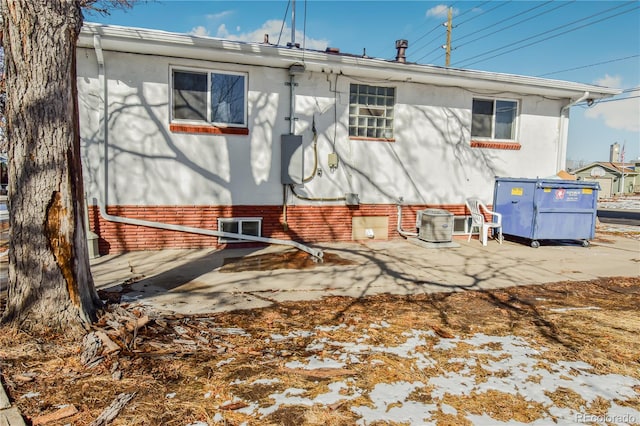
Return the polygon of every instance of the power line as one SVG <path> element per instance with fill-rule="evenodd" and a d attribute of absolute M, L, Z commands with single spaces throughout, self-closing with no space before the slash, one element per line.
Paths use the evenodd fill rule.
<path fill-rule="evenodd" d="M 285 24 L 286 18 L 288 14 L 289 9 L 291 2 L 291 0 L 289 0 L 286 7 L 285 14 L 283 18 L 279 36 L 276 45 L 280 46 L 280 42 L 283 31 Z"/>
<path fill-rule="evenodd" d="M 430 30 L 426 32 L 426 33 L 422 35 L 414 41 L 412 39 L 411 43 L 415 46 L 419 41 L 423 39 L 427 36 L 432 33 L 436 30 L 442 27 L 442 23 L 438 24 Z M 417 49 L 414 47 L 412 54 L 424 48 L 425 47 L 435 39 L 432 39 L 424 44 L 423 46 Z M 449 6 L 447 7 L 452 9 L 454 5 L 459 2 L 455 2 Z"/>
<path fill-rule="evenodd" d="M 465 67 L 497 57 L 513 51 L 521 49 L 565 34 L 612 18 L 632 11 L 639 8 L 640 6 L 585 24 L 572 29 L 567 30 L 557 34 L 546 37 L 542 39 L 486 58 L 473 62 L 467 62 L 469 61 L 492 53 L 530 40 L 535 38 L 558 30 L 585 20 L 619 8 L 636 2 L 628 2 L 628 3 L 611 8 L 606 10 L 552 29 L 534 35 L 486 52 L 474 56 L 466 59 L 459 67 Z"/>
<path fill-rule="evenodd" d="M 459 27 L 466 23 L 484 15 L 484 14 L 495 10 L 510 3 L 513 0 L 506 0 L 508 1 L 501 2 L 496 6 L 491 9 L 489 9 L 478 14 L 468 19 L 457 24 L 456 27 Z"/>
<path fill-rule="evenodd" d="M 633 96 L 617 98 L 608 99 L 600 100 L 595 103 L 596 105 L 598 104 L 625 100 L 632 99 L 640 98 L 640 95 L 636 95 L 638 96 Z"/>
<path fill-rule="evenodd" d="M 304 0 L 304 16 L 303 35 L 303 44 L 302 48 L 303 56 L 303 63 L 304 61 L 304 57 L 306 49 L 306 36 L 307 16 L 307 0 Z"/>
<path fill-rule="evenodd" d="M 550 39 L 555 38 L 560 36 L 592 25 L 615 17 L 632 11 L 640 8 L 640 6 L 636 7 L 636 8 L 621 12 L 611 16 L 603 18 L 593 22 L 584 24 L 580 26 L 542 39 L 498 54 L 492 56 L 487 58 L 476 61 L 467 65 L 468 66 L 494 58 L 511 52 L 537 44 Z"/>
<path fill-rule="evenodd" d="M 535 38 L 566 27 L 602 14 L 603 13 L 612 11 L 621 7 L 626 6 L 634 2 L 628 2 L 628 3 L 616 6 L 612 8 L 605 10 L 575 21 L 570 22 L 543 32 L 525 38 L 500 47 L 474 56 L 466 59 L 466 61 L 472 60 L 503 49 L 522 43 Z M 553 36 L 550 36 L 536 42 L 510 50 L 501 54 L 492 56 L 488 58 L 468 64 L 465 62 L 459 66 L 463 67 L 472 65 L 476 63 L 481 62 L 512 51 L 518 49 L 532 45 L 558 36 L 584 27 L 618 15 L 614 15 L 609 17 L 572 29 L 563 32 Z M 634 9 L 623 12 L 626 13 Z"/>
<path fill-rule="evenodd" d="M 472 7 L 468 9 L 464 12 L 462 14 L 458 15 L 458 19 L 459 18 L 470 12 L 479 8 L 490 2 L 491 1 L 484 1 L 484 2 L 476 6 Z"/>
<path fill-rule="evenodd" d="M 484 28 L 479 30 L 462 36 L 457 38 L 457 42 L 458 41 L 465 39 L 469 37 L 475 36 L 479 33 L 491 29 L 495 25 L 500 23 L 504 23 L 510 20 L 546 5 L 553 2 L 555 0 L 550 0 L 540 4 L 528 9 L 506 18 L 493 23 L 489 24 Z M 506 29 L 518 24 L 527 20 L 524 20 L 505 28 Z M 502 30 L 498 30 L 488 35 L 494 34 Z M 543 14 L 551 11 L 556 9 L 552 9 L 542 13 Z M 530 18 L 531 19 L 541 15 L 536 15 Z"/>
<path fill-rule="evenodd" d="M 442 24 L 439 24 L 437 25 L 429 31 L 421 36 L 421 37 L 411 43 L 416 43 L 423 39 L 425 37 L 432 33 L 436 30 L 442 26 Z"/>
<path fill-rule="evenodd" d="M 430 30 L 426 33 L 414 40 L 410 37 L 410 34 L 416 32 L 420 29 L 405 30 L 403 33 L 402 39 L 403 38 L 411 40 L 412 45 L 414 45 L 435 30 L 442 26 L 442 24 L 437 24 L 434 28 Z M 456 4 L 460 3 L 460 1 L 456 1 L 446 7 L 449 8 L 453 8 Z"/>
<path fill-rule="evenodd" d="M 443 25 L 444 24 L 440 23 L 424 34 L 416 40 L 412 42 L 415 46 L 418 42 L 427 36 L 443 26 Z M 435 36 L 437 37 L 431 39 L 423 44 L 422 46 L 418 48 L 414 48 L 412 52 L 410 53 L 413 55 L 430 44 L 432 42 L 438 39 L 441 36 Z"/>
<path fill-rule="evenodd" d="M 461 47 L 478 41 L 488 37 L 504 31 L 518 25 L 532 20 L 546 14 L 557 10 L 561 8 L 569 5 L 576 0 L 573 0 L 568 2 L 564 2 L 557 6 L 553 8 L 539 13 L 535 15 L 521 20 L 502 28 L 496 30 L 492 32 L 476 38 L 472 40 L 461 44 L 457 47 Z"/>
<path fill-rule="evenodd" d="M 543 74 L 537 75 L 537 77 L 542 77 L 562 73 L 575 70 L 593 67 L 606 64 L 617 62 L 633 58 L 639 57 L 638 53 L 637 55 L 633 55 L 621 58 L 618 58 L 591 64 L 580 66 L 562 70 L 547 73 Z"/>
<path fill-rule="evenodd" d="M 433 42 L 439 39 L 441 35 L 437 35 L 436 37 L 432 38 L 423 44 L 419 48 L 415 48 L 410 52 L 409 56 L 414 56 L 420 51 L 425 48 Z M 424 34 L 411 44 L 417 45 L 415 44 L 444 25 L 442 23 L 437 25 L 426 33 Z M 485 1 L 479 5 L 468 9 L 462 13 L 457 16 L 458 18 L 486 4 L 491 2 L 489 1 Z M 424 55 L 420 58 L 413 62 L 418 62 L 426 56 L 430 55 L 433 51 Z M 460 2 L 458 1 L 447 7 L 452 8 L 456 4 Z M 440 49 L 440 45 L 439 47 L 434 50 Z"/>
<path fill-rule="evenodd" d="M 562 3 L 558 6 L 521 20 L 505 27 L 500 28 L 488 34 L 478 37 L 473 40 L 466 43 L 463 43 L 455 48 L 454 50 L 460 47 L 467 45 L 508 29 L 520 24 L 556 10 L 570 4 L 575 0 Z M 553 2 L 554 0 L 549 1 L 526 10 L 506 19 L 500 22 L 505 22 Z M 472 36 L 477 35 L 477 33 L 487 30 L 490 26 L 487 27 L 475 33 L 471 33 L 456 39 L 459 41 Z M 433 51 L 419 58 L 417 62 L 421 60 L 430 54 L 436 51 L 438 49 L 434 49 Z M 440 55 L 433 59 L 434 62 L 444 55 Z"/>

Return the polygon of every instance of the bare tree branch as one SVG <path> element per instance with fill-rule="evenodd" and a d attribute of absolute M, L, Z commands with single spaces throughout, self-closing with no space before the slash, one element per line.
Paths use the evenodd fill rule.
<path fill-rule="evenodd" d="M 134 4 L 142 1 L 140 0 L 79 0 L 79 3 L 82 8 L 90 12 L 96 12 L 105 15 L 109 14 L 109 10 L 114 9 L 127 9 L 133 7 Z"/>

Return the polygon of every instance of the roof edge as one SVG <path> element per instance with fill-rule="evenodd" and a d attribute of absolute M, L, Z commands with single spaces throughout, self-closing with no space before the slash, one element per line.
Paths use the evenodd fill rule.
<path fill-rule="evenodd" d="M 315 71 L 385 79 L 391 82 L 414 82 L 479 89 L 542 95 L 568 99 L 576 98 L 589 91 L 589 98 L 600 99 L 620 94 L 623 90 L 572 82 L 509 74 L 398 62 L 375 58 L 369 58 L 285 47 L 261 43 L 252 43 L 148 29 L 85 22 L 78 39 L 78 47 L 93 48 L 93 37 L 99 35 L 102 39 L 102 49 L 132 53 L 163 55 L 215 61 L 219 60 L 254 65 L 266 65 L 274 67 L 288 68 L 293 62 L 304 62 L 308 71 Z"/>
<path fill-rule="evenodd" d="M 617 168 L 619 167 L 611 162 L 596 161 L 589 164 L 576 169 L 571 172 L 572 174 L 576 174 L 587 170 L 591 168 L 599 166 L 612 172 L 618 173 L 622 173 L 623 171 Z M 623 166 L 622 164 L 623 169 L 629 169 L 634 167 L 635 163 L 629 163 L 625 162 Z M 633 170 L 625 170 L 624 173 L 627 174 L 637 174 L 640 172 Z"/>

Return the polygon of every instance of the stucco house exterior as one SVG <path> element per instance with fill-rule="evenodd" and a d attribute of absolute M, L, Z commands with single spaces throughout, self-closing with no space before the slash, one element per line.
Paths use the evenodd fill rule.
<path fill-rule="evenodd" d="M 496 176 L 541 177 L 553 175 L 565 165 L 570 105 L 583 100 L 610 97 L 620 90 L 556 80 L 405 63 L 401 48 L 395 61 L 338 53 L 335 48 L 323 52 L 258 43 L 246 43 L 151 30 L 86 23 L 77 43 L 77 77 L 84 179 L 89 207 L 89 227 L 98 236 L 101 253 L 172 247 L 217 247 L 235 240 L 181 231 L 182 227 L 247 234 L 279 239 L 312 242 L 398 238 L 398 203 L 402 200 L 401 227 L 415 231 L 416 210 L 429 207 L 442 208 L 464 218 L 466 197 L 477 196 L 490 205 Z M 177 225 L 163 229 L 139 225 L 148 222 Z M 457 231 L 464 232 L 464 221 L 458 221 Z"/>
<path fill-rule="evenodd" d="M 595 162 L 577 169 L 571 172 L 579 179 L 583 180 L 598 181 L 600 188 L 598 194 L 599 198 L 607 198 L 617 195 L 632 194 L 640 191 L 640 162 L 636 163 L 606 162 Z"/>

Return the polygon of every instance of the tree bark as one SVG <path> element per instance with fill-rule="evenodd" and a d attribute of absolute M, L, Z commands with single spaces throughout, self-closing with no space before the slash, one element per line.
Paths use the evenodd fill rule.
<path fill-rule="evenodd" d="M 76 86 L 76 42 L 82 23 L 81 2 L 70 0 L 1 0 L 3 46 L 5 51 L 7 100 L 6 111 L 9 146 L 9 180 L 8 193 L 10 224 L 8 299 L 2 320 L 29 330 L 45 328 L 61 331 L 80 330 L 96 319 L 101 303 L 96 293 L 91 274 L 86 239 Z"/>

